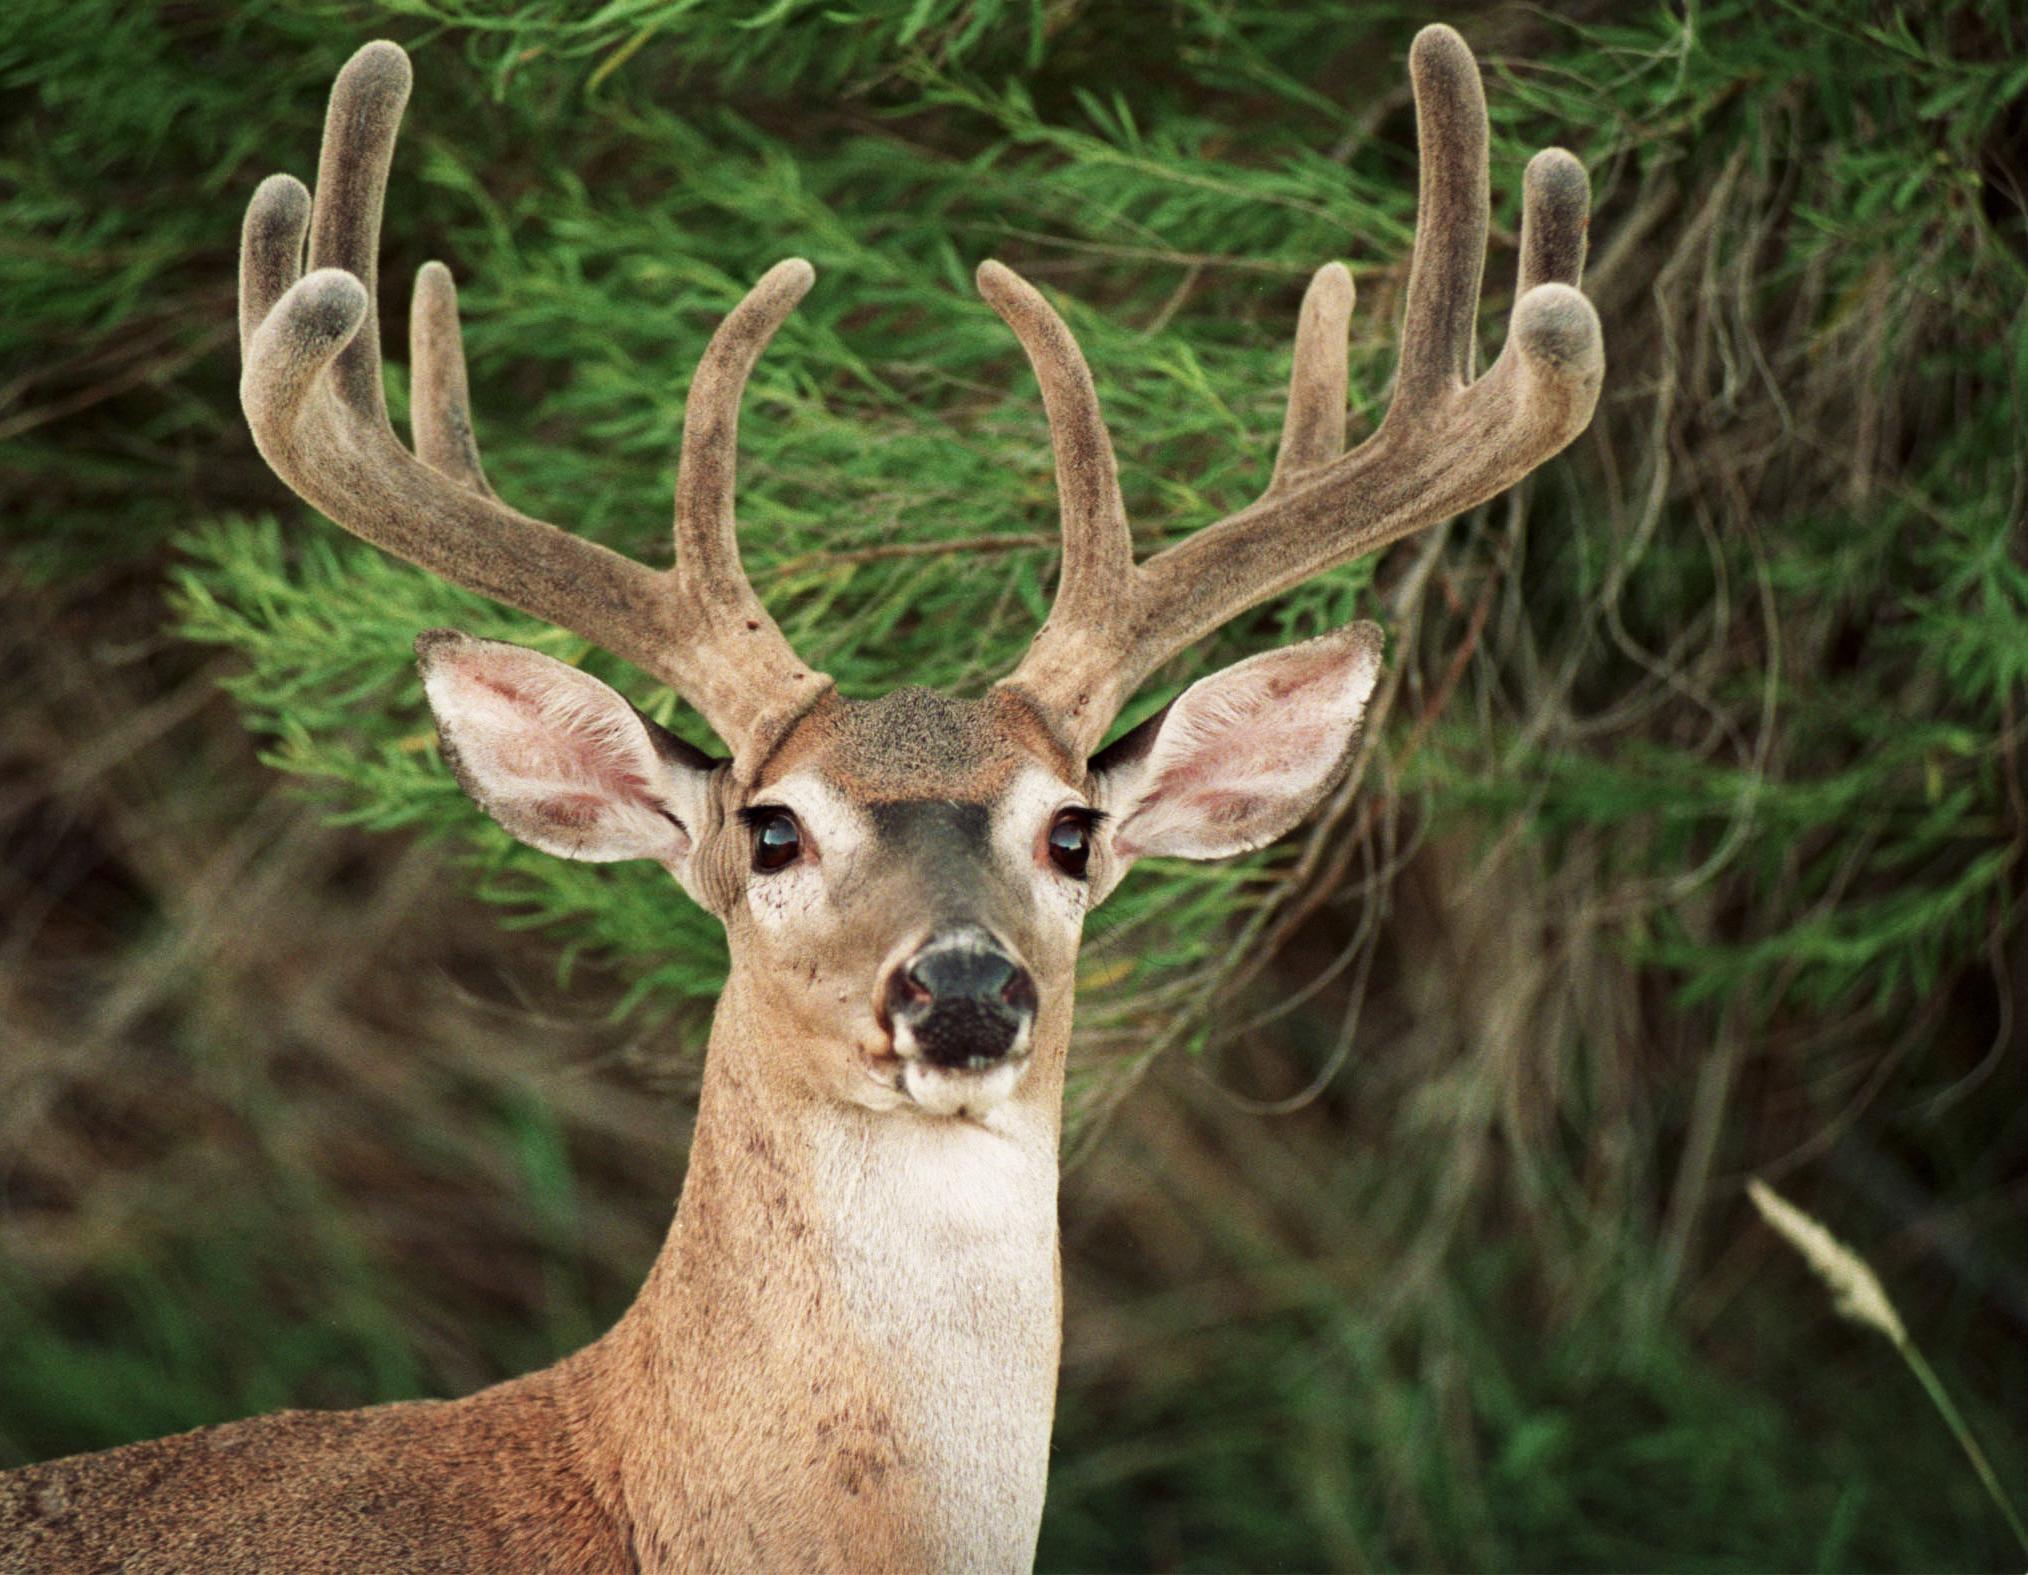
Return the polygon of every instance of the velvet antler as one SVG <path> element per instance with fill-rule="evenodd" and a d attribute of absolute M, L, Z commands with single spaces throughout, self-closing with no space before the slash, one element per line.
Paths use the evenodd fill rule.
<path fill-rule="evenodd" d="M 389 425 L 382 379 L 376 299 L 378 234 L 390 161 L 412 78 L 407 55 L 393 43 L 375 42 L 355 53 L 333 85 L 314 199 L 298 180 L 278 174 L 261 183 L 246 213 L 241 259 L 242 402 L 257 445 L 272 467 L 296 492 L 348 530 L 452 582 L 574 631 L 682 692 L 737 753 L 801 710 L 827 681 L 800 661 L 760 603 L 741 567 L 734 527 L 734 453 L 740 395 L 757 356 L 813 281 L 810 264 L 794 258 L 771 269 L 722 323 L 699 364 L 686 409 L 677 491 L 675 567 L 659 572 L 500 502 L 484 475 L 473 430 L 453 281 L 441 263 L 426 264 L 417 276 L 411 313 L 414 453 L 403 447 Z M 301 271 L 306 230 L 310 272 Z"/>
<path fill-rule="evenodd" d="M 1394 397 L 1377 432 L 1343 455 L 1347 385 L 1346 333 L 1355 294 L 1348 271 L 1334 263 L 1314 275 L 1302 306 L 1287 413 L 1272 482 L 1257 502 L 1135 565 L 1112 452 L 1087 366 L 1068 328 L 1037 291 L 996 262 L 979 269 L 979 289 L 1016 334 L 1037 373 L 1056 451 L 1064 559 L 1052 614 L 1007 683 L 1047 708 L 1081 752 L 1093 748 L 1136 687 L 1161 662 L 1261 600 L 1493 497 L 1566 446 L 1590 421 L 1604 370 L 1597 313 L 1579 291 L 1590 193 L 1584 169 L 1564 150 L 1540 152 L 1526 170 L 1519 284 L 1504 351 L 1484 376 L 1473 381 L 1473 338 L 1488 223 L 1488 124 L 1477 66 L 1466 44 L 1451 28 L 1425 27 L 1410 50 L 1421 165 L 1418 219 Z"/>

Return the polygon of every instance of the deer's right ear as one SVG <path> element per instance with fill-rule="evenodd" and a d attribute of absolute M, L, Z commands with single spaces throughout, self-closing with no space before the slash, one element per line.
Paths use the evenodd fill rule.
<path fill-rule="evenodd" d="M 431 629 L 418 637 L 415 646 L 429 703 L 438 723 L 444 756 L 464 790 L 486 814 L 523 843 L 562 857 L 597 862 L 650 858 L 679 871 L 711 807 L 711 777 L 719 763 L 640 714 L 611 687 L 567 664 L 520 646 Z"/>

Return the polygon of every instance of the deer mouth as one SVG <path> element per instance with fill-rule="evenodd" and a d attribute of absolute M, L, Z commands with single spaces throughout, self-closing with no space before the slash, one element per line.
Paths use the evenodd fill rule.
<path fill-rule="evenodd" d="M 860 1062 L 867 1076 L 907 1104 L 928 1115 L 979 1119 L 1006 1100 L 1020 1084 L 1031 1060 L 1030 1024 L 1022 1022 L 1010 1034 L 995 1028 L 968 1042 L 949 1026 L 925 1040 L 916 1022 L 901 1018 L 881 1021 L 885 1042 L 860 1048 Z"/>
<path fill-rule="evenodd" d="M 867 1058 L 869 1070 L 915 1106 L 931 1114 L 977 1116 L 1002 1102 L 1019 1085 L 1031 1055 L 1037 996 L 1032 975 L 1011 950 L 978 923 L 943 926 L 895 958 L 885 968 L 875 995 L 875 1016 L 888 1039 L 885 1056 Z"/>
<path fill-rule="evenodd" d="M 1020 1084 L 1031 1059 L 1024 1047 L 1022 1054 L 1002 1056 L 978 1066 L 951 1068 L 920 1056 L 896 1056 L 901 1069 L 895 1086 L 916 1108 L 929 1115 L 962 1118 L 981 1118 L 1006 1100 Z"/>

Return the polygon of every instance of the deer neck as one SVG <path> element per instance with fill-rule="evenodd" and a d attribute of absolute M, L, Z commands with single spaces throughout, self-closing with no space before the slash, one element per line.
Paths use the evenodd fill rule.
<path fill-rule="evenodd" d="M 1056 1203 L 1062 1044 L 1039 1045 L 1024 1090 L 981 1123 L 859 1109 L 799 1087 L 735 972 L 714 1021 L 690 1162 L 675 1223 L 640 1296 L 612 1334 L 589 1352 L 624 1509 L 645 1564 L 692 1564 L 718 1550 L 767 1565 L 1028 1568 L 1039 1528 L 1060 1341 Z"/>

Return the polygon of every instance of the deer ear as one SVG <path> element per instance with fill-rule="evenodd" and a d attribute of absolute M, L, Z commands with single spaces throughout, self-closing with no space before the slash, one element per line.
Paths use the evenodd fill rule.
<path fill-rule="evenodd" d="M 540 850 L 573 859 L 600 862 L 645 858 L 679 869 L 711 804 L 710 780 L 717 763 L 643 716 L 610 686 L 562 662 L 512 644 L 472 638 L 451 630 L 430 630 L 418 637 L 416 647 L 426 695 L 439 726 L 443 753 L 462 787 L 484 812 L 517 839 Z"/>
<path fill-rule="evenodd" d="M 1257 655 L 1196 682 L 1167 708 L 1092 757 L 1093 799 L 1111 818 L 1111 845 L 1121 867 L 1142 856 L 1218 859 L 1263 846 L 1295 826 L 1337 781 L 1379 672 L 1383 637 L 1376 624 L 1359 623 L 1302 644 Z"/>

